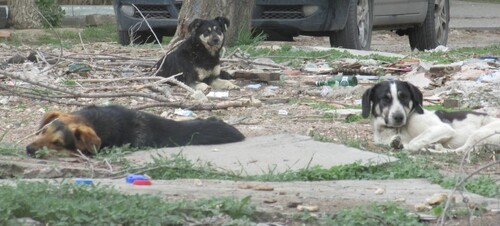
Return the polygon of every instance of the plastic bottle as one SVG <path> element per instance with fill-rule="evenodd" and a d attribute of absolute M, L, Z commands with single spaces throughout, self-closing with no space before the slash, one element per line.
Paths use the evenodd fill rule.
<path fill-rule="evenodd" d="M 357 78 L 354 76 L 350 76 L 338 75 L 340 76 L 335 76 L 327 80 L 316 81 L 315 84 L 317 86 L 356 86 L 358 83 Z"/>

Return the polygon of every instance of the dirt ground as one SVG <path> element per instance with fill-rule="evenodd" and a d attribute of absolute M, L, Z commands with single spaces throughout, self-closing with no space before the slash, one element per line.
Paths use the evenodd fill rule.
<path fill-rule="evenodd" d="M 251 89 L 246 86 L 252 82 L 241 80 L 234 82 L 243 89 L 229 92 L 229 97 L 222 100 L 230 100 L 242 97 L 260 99 L 261 106 L 232 107 L 227 109 L 192 111 L 199 117 L 216 116 L 235 126 L 248 137 L 281 133 L 294 133 L 304 135 L 314 135 L 322 139 L 340 143 L 357 140 L 363 148 L 377 152 L 383 152 L 383 149 L 372 144 L 372 135 L 368 119 L 353 123 L 347 123 L 344 116 L 325 117 L 325 109 L 317 107 L 317 102 L 340 108 L 357 105 L 364 90 L 372 84 L 366 83 L 344 89 L 334 89 L 335 94 L 324 97 L 320 94 L 322 88 L 304 84 L 304 80 L 319 77 L 303 75 L 288 75 L 281 81 L 262 83 L 260 89 Z M 43 113 L 48 110 L 74 111 L 80 107 L 17 97 L 7 97 L 5 91 L 0 90 L 0 134 L 4 134 L 2 142 L 15 143 L 22 147 L 30 142 Z M 121 47 L 115 44 L 105 43 L 87 44 L 85 50 L 78 46 L 65 50 L 65 54 L 80 54 L 88 52 L 92 54 L 109 54 L 142 59 L 142 63 L 152 65 L 162 53 L 156 48 L 139 46 L 135 48 Z M 500 31 L 477 31 L 455 30 L 450 32 L 449 48 L 487 46 L 500 43 Z M 411 54 L 407 38 L 398 36 L 389 32 L 375 32 L 371 46 L 375 50 L 406 54 Z M 93 79 L 104 78 L 114 78 L 143 70 L 139 67 L 119 66 L 112 60 L 93 68 L 93 72 L 85 75 Z M 145 98 L 133 97 L 115 97 L 98 99 L 80 98 L 79 103 L 92 104 L 117 103 L 132 107 L 140 106 L 152 102 Z M 430 161 L 436 161 L 443 165 L 444 173 L 456 172 L 461 168 L 457 156 L 442 157 L 429 155 Z M 329 46 L 328 38 L 299 37 L 291 45 L 304 46 Z M 0 45 L 0 60 L 5 61 L 15 53 L 25 54 L 31 47 L 15 47 Z M 66 65 L 52 68 L 51 73 L 37 79 L 41 81 L 54 81 L 59 76 L 79 76 L 72 74 L 64 74 Z M 179 119 L 184 117 L 174 114 L 175 108 L 159 107 L 146 110 L 170 118 Z M 496 157 L 490 153 L 483 156 L 480 160 L 466 166 L 465 170 L 469 172 Z M 11 72 L 20 70 L 33 71 L 29 66 L 15 66 L 3 64 L 1 68 Z M 64 164 L 85 168 L 85 161 L 63 160 Z M 20 158 L 16 157 L 14 161 L 25 161 L 40 164 L 53 164 L 46 161 Z M 487 174 L 499 176 L 500 168 L 496 167 L 485 171 Z M 37 49 L 55 54 L 59 51 L 57 48 L 41 47 Z M 262 45 L 280 45 L 275 42 L 266 42 Z M 9 84 L 9 80 L 0 78 L 0 82 Z M 99 60 L 90 58 L 85 58 L 95 63 Z M 182 93 L 182 90 L 174 89 L 173 93 Z M 293 200 L 278 200 L 284 204 Z M 283 199 L 290 196 L 284 194 Z M 328 206 L 328 202 L 321 205 Z M 38 69 L 43 72 L 45 68 Z"/>

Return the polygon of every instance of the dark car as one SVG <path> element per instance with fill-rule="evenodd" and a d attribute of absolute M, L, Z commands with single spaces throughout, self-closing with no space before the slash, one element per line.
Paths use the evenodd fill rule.
<path fill-rule="evenodd" d="M 252 27 L 267 34 L 270 40 L 292 40 L 294 36 L 302 35 L 317 36 L 329 36 L 331 46 L 358 49 L 370 49 L 372 30 L 392 30 L 401 35 L 408 35 L 411 48 L 416 48 L 420 50 L 432 49 L 440 45 L 446 45 L 448 37 L 450 12 L 449 7 L 449 0 L 255 0 L 252 16 Z M 183 1 L 175 0 L 160 0 L 156 1 L 140 0 L 114 0 L 114 7 L 118 25 L 119 40 L 120 44 L 141 43 L 154 41 L 151 30 L 152 28 L 160 40 L 164 36 L 172 36 L 175 32 L 179 12 Z M 147 18 L 149 26 L 144 22 L 143 17 Z"/>

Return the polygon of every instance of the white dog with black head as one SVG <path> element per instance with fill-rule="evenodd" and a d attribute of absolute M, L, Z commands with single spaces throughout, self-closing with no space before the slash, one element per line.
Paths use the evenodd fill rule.
<path fill-rule="evenodd" d="M 362 115 L 365 119 L 372 115 L 375 143 L 389 145 L 396 149 L 406 149 L 411 151 L 428 150 L 432 152 L 446 153 L 451 152 L 462 153 L 468 153 L 475 147 L 488 145 L 495 149 L 500 150 L 500 119 L 481 113 L 469 111 L 454 112 L 436 111 L 427 110 L 422 108 L 423 96 L 419 89 L 410 83 L 401 81 L 385 81 L 377 84 L 365 91 L 362 100 Z"/>

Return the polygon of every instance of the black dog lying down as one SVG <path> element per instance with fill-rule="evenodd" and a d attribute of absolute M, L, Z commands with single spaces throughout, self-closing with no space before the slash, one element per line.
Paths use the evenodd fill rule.
<path fill-rule="evenodd" d="M 168 77 L 183 72 L 181 76 L 175 77 L 180 81 L 196 89 L 204 91 L 208 89 L 209 85 L 216 89 L 239 89 L 239 87 L 226 80 L 220 79 L 231 79 L 230 74 L 220 69 L 220 52 L 224 43 L 224 33 L 230 22 L 226 17 L 216 17 L 214 20 L 208 20 L 196 19 L 189 24 L 188 28 L 190 35 L 186 40 L 167 55 L 158 61 L 155 68 L 159 68 L 157 76 Z"/>
<path fill-rule="evenodd" d="M 40 128 L 43 128 L 35 141 L 27 146 L 26 150 L 29 155 L 34 155 L 36 151 L 44 147 L 61 152 L 77 153 L 77 149 L 86 154 L 94 154 L 102 148 L 129 144 L 133 147 L 168 147 L 190 145 L 218 144 L 236 142 L 244 140 L 244 135 L 232 126 L 214 118 L 183 121 L 176 121 L 162 118 L 149 113 L 133 110 L 120 106 L 107 106 L 103 107 L 91 106 L 72 113 L 56 112 L 49 112 L 44 115 Z"/>

